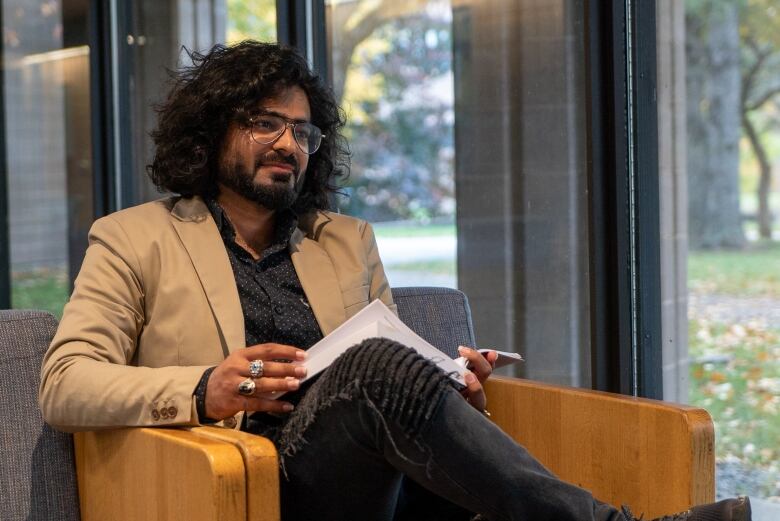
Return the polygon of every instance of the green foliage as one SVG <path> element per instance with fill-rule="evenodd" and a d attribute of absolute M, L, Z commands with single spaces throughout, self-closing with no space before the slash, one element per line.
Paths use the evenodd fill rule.
<path fill-rule="evenodd" d="M 341 209 L 346 213 L 358 215 L 372 221 L 413 220 L 424 222 L 436 217 L 452 216 L 454 212 L 454 152 L 450 22 L 446 19 L 421 12 L 382 24 L 355 48 L 345 82 L 344 103 L 349 115 L 346 131 L 352 150 L 351 174 L 346 189 L 349 196 L 341 200 Z"/>
<path fill-rule="evenodd" d="M 247 39 L 252 39 L 260 41 L 276 41 L 277 37 L 276 30 L 276 0 L 227 0 L 227 43 L 231 44 Z"/>

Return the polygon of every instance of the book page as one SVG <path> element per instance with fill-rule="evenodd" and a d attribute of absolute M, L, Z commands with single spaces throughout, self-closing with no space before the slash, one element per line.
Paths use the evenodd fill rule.
<path fill-rule="evenodd" d="M 438 366 L 461 386 L 465 386 L 464 375 L 466 371 L 465 359 L 461 358 L 454 360 L 419 336 L 405 324 L 380 300 L 375 300 L 309 349 L 307 359 L 301 362 L 292 362 L 297 365 L 303 365 L 308 369 L 307 376 L 301 379 L 301 383 L 315 376 L 324 370 L 337 358 L 351 347 L 367 339 L 379 337 L 390 339 L 416 350 L 418 353 Z M 499 361 L 504 365 L 522 360 L 519 354 L 499 352 Z M 274 398 L 282 396 L 285 392 L 277 392 L 267 396 Z"/>

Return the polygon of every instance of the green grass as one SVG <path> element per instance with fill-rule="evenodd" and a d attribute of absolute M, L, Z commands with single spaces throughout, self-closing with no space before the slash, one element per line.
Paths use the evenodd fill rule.
<path fill-rule="evenodd" d="M 740 251 L 690 251 L 688 261 L 688 286 L 691 291 L 697 293 L 714 293 L 749 297 L 766 296 L 774 296 L 780 298 L 780 243 L 758 243 Z"/>
<path fill-rule="evenodd" d="M 69 296 L 69 286 L 67 278 L 67 273 L 63 270 L 34 270 L 36 271 L 19 272 L 12 274 L 12 307 L 16 309 L 34 309 L 47 311 L 55 315 L 58 319 L 61 318 L 63 308 Z"/>
<path fill-rule="evenodd" d="M 761 323 L 733 324 L 719 324 L 704 320 L 691 320 L 689 324 L 689 353 L 691 360 L 690 402 L 707 410 L 713 417 L 716 433 L 716 455 L 718 459 L 736 458 L 747 464 L 777 471 L 780 459 L 780 330 L 768 328 Z M 766 482 L 761 493 L 767 495 L 777 495 L 780 485 Z M 714 355 L 710 362 L 701 358 Z"/>
<path fill-rule="evenodd" d="M 424 272 L 434 274 L 439 274 L 450 275 L 456 273 L 456 264 L 455 259 L 450 259 L 448 260 L 440 260 L 420 261 L 396 264 L 389 265 L 387 266 L 397 271 L 407 271 Z"/>
<path fill-rule="evenodd" d="M 377 237 L 393 238 L 414 237 L 431 237 L 452 236 L 456 235 L 455 224 L 410 225 L 381 224 L 374 224 L 374 230 Z"/>

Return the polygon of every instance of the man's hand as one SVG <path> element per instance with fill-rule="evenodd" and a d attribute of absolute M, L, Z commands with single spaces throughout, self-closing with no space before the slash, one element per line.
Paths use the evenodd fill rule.
<path fill-rule="evenodd" d="M 275 391 L 294 391 L 300 387 L 300 378 L 306 376 L 306 369 L 286 362 L 278 362 L 273 360 L 287 360 L 300 361 L 306 358 L 305 351 L 292 346 L 272 343 L 266 343 L 236 350 L 214 369 L 209 378 L 207 386 L 205 407 L 207 417 L 215 419 L 224 419 L 242 411 L 289 412 L 294 407 L 290 403 L 268 398 L 266 394 Z M 255 379 L 256 389 L 253 395 L 245 396 L 238 393 L 238 387 L 241 382 L 250 376 L 249 365 L 251 360 L 263 360 L 263 376 Z"/>
<path fill-rule="evenodd" d="M 490 351 L 484 356 L 477 350 L 463 346 L 459 346 L 458 350 L 460 355 L 467 359 L 467 367 L 470 371 L 466 371 L 465 378 L 467 386 L 463 393 L 466 400 L 474 407 L 481 412 L 485 412 L 486 402 L 486 398 L 482 384 L 488 379 L 491 374 L 498 356 L 496 352 Z"/>

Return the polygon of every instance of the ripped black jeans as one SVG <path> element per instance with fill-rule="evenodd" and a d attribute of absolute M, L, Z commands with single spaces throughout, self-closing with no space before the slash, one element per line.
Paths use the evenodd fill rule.
<path fill-rule="evenodd" d="M 476 513 L 492 521 L 515 520 L 622 520 L 624 516 L 611 506 L 598 502 L 586 491 L 558 480 L 533 457 L 463 399 L 439 369 L 412 350 L 386 339 L 370 339 L 350 349 L 330 366 L 309 389 L 290 416 L 276 423 L 249 422 L 249 430 L 270 437 L 279 449 L 282 521 L 337 520 L 342 521 L 468 521 Z"/>

